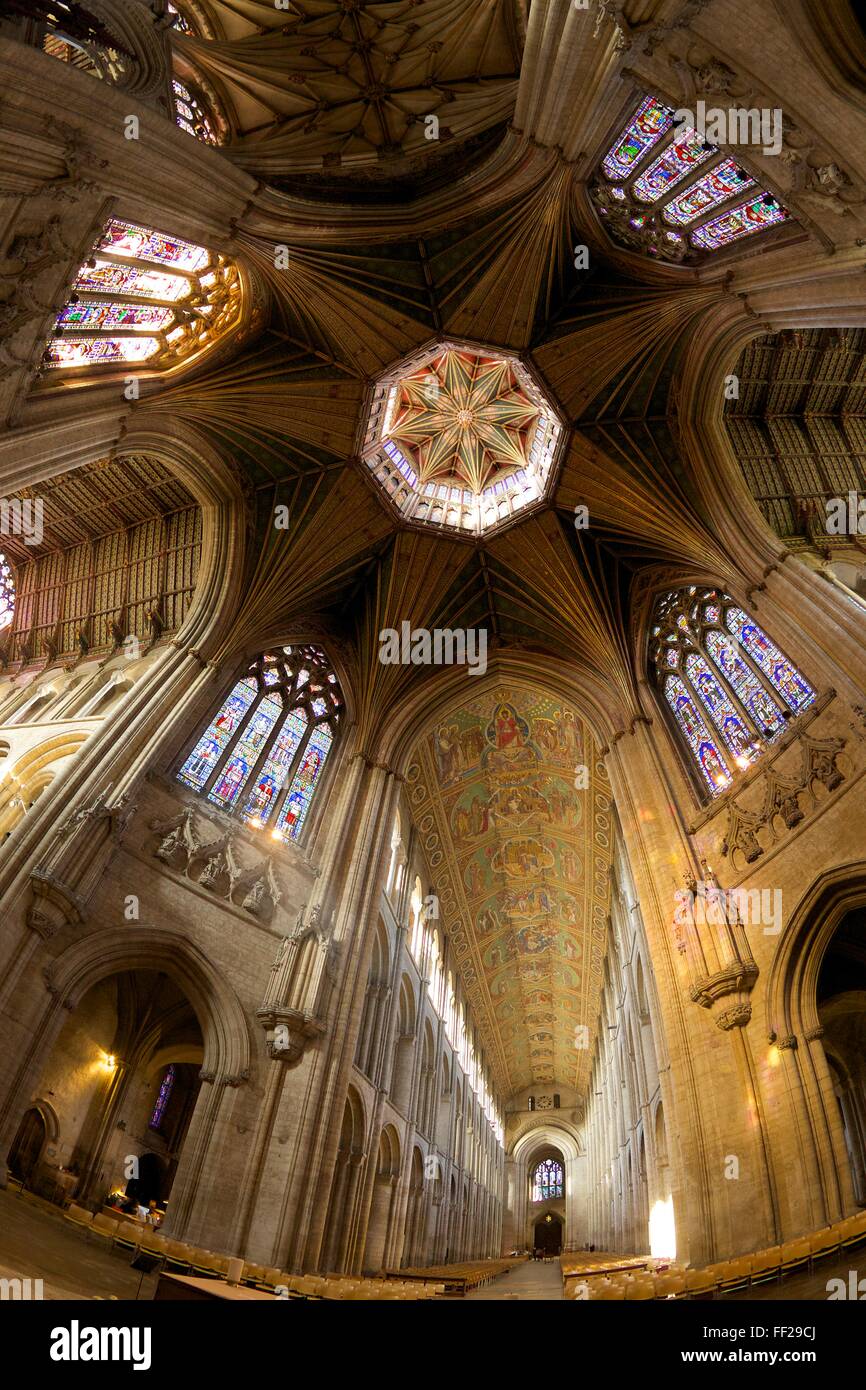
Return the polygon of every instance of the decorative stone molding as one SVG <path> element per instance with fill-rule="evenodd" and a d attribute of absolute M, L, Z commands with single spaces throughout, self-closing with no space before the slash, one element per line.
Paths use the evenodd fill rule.
<path fill-rule="evenodd" d="M 271 970 L 263 1001 L 256 1014 L 265 1030 L 269 1058 L 291 1066 L 297 1065 L 310 1042 L 324 1032 L 327 1002 L 334 976 L 335 946 L 333 940 L 334 912 L 326 921 L 320 904 L 309 908 L 301 907 L 292 933 L 283 939 Z"/>
<path fill-rule="evenodd" d="M 239 827 L 223 827 L 215 838 L 204 839 L 197 829 L 194 808 L 186 806 L 176 815 L 166 820 L 156 819 L 150 821 L 150 828 L 162 837 L 152 853 L 172 871 L 247 912 L 264 923 L 270 923 L 283 895 L 271 858 L 267 856 L 251 864 L 244 864 L 240 857 L 242 842 Z"/>
<path fill-rule="evenodd" d="M 690 999 L 702 1007 L 711 1009 L 718 1000 L 734 993 L 747 992 L 751 990 L 759 975 L 759 969 L 753 960 L 732 965 L 698 981 L 689 989 Z"/>
<path fill-rule="evenodd" d="M 27 914 L 28 925 L 44 939 L 49 939 L 64 925 L 79 925 L 87 920 L 87 905 L 108 864 L 113 857 L 136 810 L 129 802 L 129 794 L 123 794 L 112 806 L 106 802 L 106 793 L 101 793 L 93 802 L 78 809 L 58 827 L 47 853 L 29 875 L 33 900 Z"/>
<path fill-rule="evenodd" d="M 752 1012 L 750 1003 L 742 1003 L 723 1011 L 715 1016 L 715 1022 L 722 1031 L 729 1031 L 734 1028 L 746 1026 L 750 1022 Z"/>
<path fill-rule="evenodd" d="M 198 1072 L 199 1080 L 206 1083 L 233 1088 L 237 1088 L 249 1080 L 249 1070 L 245 1069 L 238 1074 L 220 1075 L 213 1071 L 203 1069 Z"/>
<path fill-rule="evenodd" d="M 46 989 L 51 996 L 57 999 L 61 1006 L 68 1011 L 73 1011 L 75 1006 L 73 1001 L 67 996 L 65 996 L 55 981 L 53 971 L 51 967 L 44 967 L 42 974 Z"/>
<path fill-rule="evenodd" d="M 753 957 L 739 913 L 737 901 L 722 889 L 714 872 L 702 861 L 704 878 L 699 884 L 693 875 L 686 876 L 688 910 L 678 909 L 676 922 L 677 944 L 690 979 L 687 989 L 691 1001 L 712 1012 L 718 1027 L 724 1031 L 747 1025 L 751 1017 L 749 997 L 759 975 L 759 969 Z M 721 1001 L 727 1001 L 724 1008 L 716 1008 Z"/>

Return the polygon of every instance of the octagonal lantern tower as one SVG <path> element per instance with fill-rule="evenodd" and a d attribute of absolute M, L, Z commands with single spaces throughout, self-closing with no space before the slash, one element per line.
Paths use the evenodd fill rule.
<path fill-rule="evenodd" d="M 565 434 L 563 422 L 528 366 L 520 358 L 482 345 L 453 340 L 437 342 L 397 364 L 373 386 L 361 457 L 391 504 L 406 521 L 469 536 L 479 536 L 501 528 L 549 495 Z"/>

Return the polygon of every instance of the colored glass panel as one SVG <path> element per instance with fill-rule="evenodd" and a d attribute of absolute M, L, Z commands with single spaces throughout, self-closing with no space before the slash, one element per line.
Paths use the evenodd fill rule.
<path fill-rule="evenodd" d="M 625 178 L 642 158 L 671 126 L 674 112 L 650 96 L 644 100 L 624 133 L 603 161 L 603 168 L 608 177 L 614 179 Z"/>
<path fill-rule="evenodd" d="M 328 724 L 321 724 L 314 729 L 304 753 L 300 766 L 293 779 L 291 787 L 278 819 L 278 828 L 297 840 L 307 815 L 317 784 L 321 776 L 333 739 L 333 734 Z"/>
<path fill-rule="evenodd" d="M 634 195 L 643 202 L 653 202 L 657 200 L 695 168 L 717 152 L 713 147 L 705 149 L 705 139 L 691 127 L 685 127 L 649 166 L 632 187 Z"/>
<path fill-rule="evenodd" d="M 242 812 L 243 818 L 264 825 L 269 817 L 276 799 L 283 786 L 296 753 L 307 727 L 307 717 L 301 709 L 289 713 L 284 722 L 265 762 L 250 789 Z"/>
<path fill-rule="evenodd" d="M 792 663 L 782 656 L 778 649 L 768 638 L 761 628 L 739 608 L 732 608 L 727 611 L 725 620 L 727 628 L 742 644 L 792 710 L 799 712 L 814 700 L 815 692 Z"/>
<path fill-rule="evenodd" d="M 163 1124 L 164 1115 L 174 1087 L 176 1073 L 174 1064 L 169 1064 L 161 1083 L 149 1124 L 149 1128 L 153 1130 L 159 1130 Z"/>
<path fill-rule="evenodd" d="M 107 226 L 99 250 L 109 251 L 114 255 L 140 260 L 152 261 L 184 271 L 193 272 L 208 264 L 209 252 L 204 248 L 131 223 L 113 219 Z"/>
<path fill-rule="evenodd" d="M 15 600 L 15 590 L 14 579 L 11 568 L 6 561 L 4 556 L 0 553 L 0 629 L 7 626 L 11 623 L 14 614 Z"/>
<path fill-rule="evenodd" d="M 549 1159 L 542 1162 L 536 1167 L 533 1179 L 533 1202 L 540 1202 L 562 1198 L 564 1194 L 564 1180 L 562 1166 L 556 1161 Z"/>
<path fill-rule="evenodd" d="M 89 303 L 68 304 L 59 314 L 57 322 L 61 325 L 74 325 L 81 328 L 107 330 L 121 328 L 134 329 L 138 331 L 158 331 L 174 320 L 173 310 L 166 307 L 146 305 L 102 303 Z"/>
<path fill-rule="evenodd" d="M 177 124 L 194 137 L 205 143 L 218 144 L 211 120 L 201 99 L 188 88 L 174 79 L 173 86 L 175 107 Z"/>
<path fill-rule="evenodd" d="M 716 793 L 730 782 L 731 776 L 724 757 L 711 737 L 706 725 L 682 679 L 678 676 L 669 676 L 665 684 L 665 693 L 679 725 L 711 791 Z"/>
<path fill-rule="evenodd" d="M 691 238 L 693 245 L 707 249 L 715 249 L 738 239 L 782 222 L 789 216 L 786 209 L 776 202 L 768 203 L 764 201 L 766 195 L 761 193 L 748 202 L 726 212 L 692 233 Z"/>
<path fill-rule="evenodd" d="M 68 367 L 125 361 L 142 361 L 156 353 L 160 345 L 158 340 L 149 337 L 123 338 L 106 338 L 89 339 L 64 338 L 50 341 L 47 347 L 47 365 L 51 367 Z"/>
<path fill-rule="evenodd" d="M 237 683 L 219 713 L 199 740 L 178 774 L 179 779 L 196 790 L 201 790 L 210 776 L 250 706 L 257 692 L 256 682 L 248 677 Z"/>
<path fill-rule="evenodd" d="M 755 741 L 754 733 L 747 728 L 730 699 L 714 675 L 705 659 L 697 653 L 691 653 L 686 660 L 686 672 L 693 687 L 709 713 L 713 722 L 720 731 L 727 745 L 734 754 L 744 754 Z"/>
<path fill-rule="evenodd" d="M 734 159 L 727 159 L 704 175 L 665 206 L 664 213 L 666 220 L 678 225 L 687 225 L 725 200 L 753 186 L 756 181 L 742 171 Z"/>
<path fill-rule="evenodd" d="M 209 794 L 209 799 L 228 808 L 233 806 L 259 758 L 281 710 L 281 703 L 278 698 L 268 697 L 259 704 L 246 726 L 230 757 L 220 772 Z"/>
<path fill-rule="evenodd" d="M 735 643 L 722 632 L 712 631 L 707 634 L 705 642 L 707 652 L 734 690 L 741 702 L 745 706 L 763 735 L 768 738 L 774 738 L 783 728 L 782 712 L 772 697 L 738 652 Z"/>
<path fill-rule="evenodd" d="M 74 287 L 79 291 L 118 294 L 176 302 L 190 295 L 190 282 L 180 276 L 155 270 L 147 270 L 134 266 L 124 266 L 97 259 L 95 268 L 82 267 Z"/>

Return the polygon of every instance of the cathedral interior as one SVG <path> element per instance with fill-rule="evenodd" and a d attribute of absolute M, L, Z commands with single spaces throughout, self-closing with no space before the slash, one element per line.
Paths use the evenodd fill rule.
<path fill-rule="evenodd" d="M 0 1284 L 39 1280 L 46 1299 L 193 1300 L 828 1300 L 866 1240 L 866 815 L 857 790 L 866 768 L 866 153 L 866 14 L 845 0 L 3 0 L 0 35 Z"/>

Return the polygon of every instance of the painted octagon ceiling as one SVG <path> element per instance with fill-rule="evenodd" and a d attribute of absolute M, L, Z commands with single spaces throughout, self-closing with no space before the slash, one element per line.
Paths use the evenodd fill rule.
<path fill-rule="evenodd" d="M 538 382 L 519 358 L 477 345 L 444 341 L 398 365 L 377 383 L 373 391 L 363 451 L 365 462 L 387 496 L 407 520 L 477 534 L 496 528 L 547 495 L 564 435 L 563 423 Z"/>
<path fill-rule="evenodd" d="M 407 774 L 410 802 L 441 904 L 441 917 L 496 1079 L 506 1095 L 536 1083 L 586 1090 L 599 1008 L 608 910 L 611 833 L 611 791 L 588 728 L 574 709 L 540 692 L 502 687 L 450 714 L 416 750 Z M 588 768 L 588 786 L 578 790 L 576 768 Z"/>

